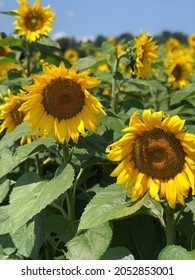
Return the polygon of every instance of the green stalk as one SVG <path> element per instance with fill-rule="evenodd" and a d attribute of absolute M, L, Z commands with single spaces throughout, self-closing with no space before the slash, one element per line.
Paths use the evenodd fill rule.
<path fill-rule="evenodd" d="M 75 219 L 75 197 L 73 193 L 74 193 L 74 187 L 70 189 L 69 189 L 65 192 L 65 196 L 67 205 L 67 216 L 70 221 L 74 221 Z M 73 149 L 70 151 L 67 143 L 63 143 L 65 144 L 62 144 L 63 162 L 64 164 L 68 164 L 70 162 L 72 155 Z"/>
<path fill-rule="evenodd" d="M 114 112 L 117 112 L 117 96 L 116 85 L 117 87 L 116 78 L 115 80 L 114 75 L 112 78 L 112 84 L 111 99 L 111 107 L 113 108 Z M 118 62 L 119 62 L 117 58 L 116 59 L 116 60 L 114 64 L 113 71 L 113 75 L 116 73 L 118 66 Z"/>
<path fill-rule="evenodd" d="M 26 43 L 26 50 L 25 48 L 27 63 L 27 76 L 29 77 L 31 73 L 30 66 L 30 58 L 31 60 L 30 53 L 30 44 L 27 40 Z"/>
<path fill-rule="evenodd" d="M 59 210 L 65 219 L 69 220 L 69 217 L 62 207 L 61 207 L 55 203 L 53 201 L 50 205 L 50 206 Z"/>
<path fill-rule="evenodd" d="M 112 83 L 111 100 L 111 106 L 116 114 L 117 112 L 118 94 L 119 90 L 117 88 L 117 82 L 114 76 L 116 73 L 117 72 L 119 63 L 121 58 L 125 56 L 126 52 L 122 52 L 118 57 L 117 50 L 116 48 L 116 59 L 114 63 L 112 74 L 113 75 L 112 79 Z"/>
<path fill-rule="evenodd" d="M 75 200 L 73 196 L 72 189 L 68 189 L 65 193 L 66 200 L 67 204 L 68 217 L 70 221 L 74 221 L 75 219 Z"/>
<path fill-rule="evenodd" d="M 36 171 L 37 173 L 41 178 L 42 174 L 42 168 L 39 156 L 38 154 L 35 155 L 36 163 Z"/>
<path fill-rule="evenodd" d="M 175 228 L 174 213 L 174 209 L 172 209 L 167 203 L 166 209 L 165 207 L 166 223 L 166 235 L 167 245 L 171 245 L 175 244 Z"/>
<path fill-rule="evenodd" d="M 68 164 L 69 162 L 70 157 L 69 152 L 69 148 L 67 144 L 65 142 L 63 145 L 62 143 L 62 147 L 63 159 L 63 163 Z"/>

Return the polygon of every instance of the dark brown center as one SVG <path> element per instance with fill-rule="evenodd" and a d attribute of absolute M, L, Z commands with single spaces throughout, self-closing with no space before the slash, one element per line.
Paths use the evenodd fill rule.
<path fill-rule="evenodd" d="M 24 114 L 25 116 L 24 112 L 19 111 L 17 110 L 21 107 L 21 103 L 17 103 L 19 104 L 16 104 L 14 109 L 12 110 L 11 114 L 14 121 L 15 125 L 18 125 L 22 123 L 23 122 Z"/>
<path fill-rule="evenodd" d="M 36 13 L 36 14 L 32 12 L 30 12 L 26 15 L 25 20 L 25 25 L 28 30 L 35 31 L 41 29 L 44 24 L 44 20 L 41 15 L 41 14 Z"/>
<path fill-rule="evenodd" d="M 79 84 L 72 80 L 67 78 L 63 78 L 59 77 L 60 78 L 53 79 L 43 90 L 43 96 L 42 103 L 44 108 L 47 113 L 52 115 L 53 117 L 57 117 L 60 122 L 63 119 L 69 119 L 77 115 L 82 109 L 84 104 L 85 98 L 85 96 Z"/>
<path fill-rule="evenodd" d="M 175 77 L 176 80 L 179 80 L 181 78 L 182 74 L 182 70 L 180 66 L 178 65 L 176 65 L 173 70 L 173 72 L 172 72 L 174 77 Z"/>
<path fill-rule="evenodd" d="M 179 141 L 173 133 L 167 132 L 159 128 L 155 128 L 144 132 L 138 135 L 137 136 L 133 145 L 132 154 L 132 159 L 135 163 L 135 167 L 145 174 L 153 178 L 162 179 L 167 179 L 174 178 L 174 176 L 182 171 L 185 161 L 185 153 Z"/>
<path fill-rule="evenodd" d="M 6 54 L 6 49 L 2 46 L 0 46 L 0 56 L 5 56 Z"/>

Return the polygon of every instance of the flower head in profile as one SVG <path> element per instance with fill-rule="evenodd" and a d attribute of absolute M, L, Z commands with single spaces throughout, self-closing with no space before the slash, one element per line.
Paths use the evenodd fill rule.
<path fill-rule="evenodd" d="M 155 41 L 153 41 L 153 37 L 148 37 L 147 33 L 140 33 L 137 38 L 134 39 L 136 52 L 136 63 L 137 77 L 138 78 L 146 79 L 148 77 L 148 73 L 154 72 L 154 71 L 151 65 L 153 61 L 154 61 L 158 58 L 157 54 L 157 50 L 158 46 L 157 46 Z"/>
<path fill-rule="evenodd" d="M 54 17 L 54 13 L 50 11 L 50 6 L 45 7 L 41 7 L 40 4 L 40 0 L 35 0 L 35 1 L 32 7 L 29 4 L 27 0 L 18 0 L 18 5 L 19 3 L 18 9 L 13 11 L 16 12 L 18 18 L 14 23 L 15 26 L 19 36 L 26 36 L 26 40 L 31 43 L 31 42 L 35 42 L 36 40 L 40 38 L 40 36 L 45 35 L 49 32 L 51 31 L 51 27 L 50 27 L 54 20 L 53 15 Z"/>
<path fill-rule="evenodd" d="M 95 133 L 100 123 L 97 114 L 106 115 L 102 105 L 95 96 L 92 96 L 88 90 L 96 86 L 100 83 L 95 77 L 88 76 L 89 70 L 84 71 L 77 74 L 74 65 L 68 70 L 62 61 L 58 67 L 54 65 L 49 66 L 43 65 L 43 75 L 34 75 L 34 84 L 24 88 L 28 93 L 26 96 L 26 101 L 19 110 L 28 112 L 24 120 L 30 122 L 30 127 L 33 131 L 38 129 L 44 137 L 50 134 L 57 140 L 62 143 L 68 143 L 71 138 L 74 142 L 78 142 L 79 133 L 85 134 L 85 129 Z"/>
<path fill-rule="evenodd" d="M 126 134 L 116 142 L 108 146 L 106 150 L 109 159 L 115 161 L 121 161 L 114 171 L 112 172 L 111 176 L 117 177 L 117 184 L 126 184 L 126 190 L 132 194 L 132 202 L 141 197 L 149 190 L 150 197 L 158 201 L 162 201 L 166 199 L 171 208 L 175 208 L 176 201 L 183 205 L 189 194 L 190 189 L 192 189 L 192 194 L 195 194 L 195 171 L 194 167 L 195 153 L 195 135 L 182 131 L 185 121 L 176 116 L 165 116 L 162 111 L 152 113 L 150 109 L 143 111 L 141 120 L 138 116 L 138 111 L 134 112 L 130 119 L 129 126 L 123 130 Z"/>
<path fill-rule="evenodd" d="M 193 72 L 193 58 L 191 54 L 188 50 L 183 48 L 183 49 L 173 51 L 168 53 L 168 57 L 164 60 L 165 72 L 166 73 L 168 78 L 168 82 L 173 89 L 180 88 L 181 88 L 189 84 L 189 78 L 190 76 Z"/>
<path fill-rule="evenodd" d="M 25 95 L 22 91 L 20 95 L 21 96 L 14 95 L 9 89 L 8 92 L 8 96 L 6 97 L 0 97 L 4 100 L 4 104 L 0 106 L 0 122 L 1 120 L 0 128 L 0 132 L 6 130 L 5 134 L 7 134 L 14 130 L 18 125 L 22 123 L 25 115 L 25 112 L 20 112 L 19 109 L 20 107 L 23 103 L 25 99 Z M 32 136 L 28 135 L 27 136 L 23 136 L 20 141 L 21 145 L 25 143 L 25 142 L 29 143 L 37 139 L 37 136 L 33 135 Z"/>

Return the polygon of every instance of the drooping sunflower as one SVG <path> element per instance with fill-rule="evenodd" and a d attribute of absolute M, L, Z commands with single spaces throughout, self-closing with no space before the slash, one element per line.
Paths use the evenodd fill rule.
<path fill-rule="evenodd" d="M 40 0 L 35 0 L 35 1 L 32 7 L 31 7 L 27 1 L 28 0 L 19 0 L 17 1 L 19 5 L 17 9 L 13 11 L 17 14 L 18 20 L 14 22 L 17 31 L 19 36 L 23 36 L 22 35 L 26 36 L 26 40 L 31 43 L 35 41 L 40 38 L 41 35 L 45 35 L 49 32 L 51 31 L 51 27 L 50 27 L 54 20 L 53 15 L 54 17 L 54 13 L 50 11 L 50 4 L 46 7 L 41 7 L 40 4 Z"/>
<path fill-rule="evenodd" d="M 41 134 L 45 137 L 50 134 L 57 140 L 62 143 L 67 142 L 72 138 L 74 142 L 77 142 L 80 133 L 85 134 L 85 129 L 95 133 L 98 125 L 100 124 L 97 114 L 106 115 L 102 105 L 95 96 L 92 96 L 88 90 L 100 84 L 97 78 L 88 76 L 89 70 L 84 71 L 77 74 L 74 65 L 68 70 L 62 61 L 58 67 L 54 65 L 49 66 L 43 65 L 43 75 L 33 75 L 35 84 L 25 87 L 25 89 L 28 93 L 26 96 L 26 102 L 21 106 L 20 110 L 28 111 L 27 115 L 25 116 L 24 121 L 28 121 L 30 124 L 30 129 L 35 130 L 39 129 Z"/>
<path fill-rule="evenodd" d="M 183 205 L 189 193 L 189 190 L 192 189 L 192 194 L 195 194 L 195 170 L 194 166 L 195 156 L 195 135 L 182 131 L 185 121 L 181 119 L 177 115 L 172 117 L 169 115 L 166 117 L 162 111 L 157 112 L 153 112 L 149 109 L 143 111 L 141 120 L 138 116 L 138 111 L 134 112 L 130 119 L 129 126 L 123 130 L 126 134 L 116 142 L 108 146 L 106 150 L 109 159 L 113 161 L 122 161 L 111 174 L 111 176 L 117 177 L 117 184 L 121 184 L 126 183 L 126 190 L 133 195 L 131 200 L 134 201 L 143 196 L 148 191 L 153 199 L 160 201 L 166 199 L 171 208 L 175 208 L 176 201 Z"/>
<path fill-rule="evenodd" d="M 158 46 L 157 46 L 155 41 L 153 41 L 153 37 L 148 37 L 147 33 L 140 33 L 137 38 L 134 39 L 136 52 L 136 60 L 135 65 L 137 72 L 137 78 L 140 78 L 145 79 L 148 77 L 148 73 L 154 72 L 154 71 L 151 65 L 153 61 L 154 61 L 158 58 L 157 54 L 157 50 Z"/>
<path fill-rule="evenodd" d="M 168 78 L 168 82 L 171 86 L 173 89 L 180 88 L 181 88 L 189 84 L 189 78 L 190 76 L 193 72 L 193 58 L 191 54 L 188 49 L 183 48 L 183 49 L 173 51 L 168 53 L 168 57 L 164 60 L 165 72 L 166 73 Z"/>
<path fill-rule="evenodd" d="M 0 122 L 1 120 L 0 127 L 0 132 L 6 130 L 5 134 L 7 134 L 14 130 L 17 126 L 23 122 L 23 119 L 25 115 L 25 112 L 21 112 L 18 110 L 23 103 L 25 99 L 25 95 L 22 91 L 19 96 L 14 95 L 8 88 L 8 96 L 6 97 L 1 97 L 5 103 L 6 104 L 1 105 L 0 108 Z M 29 143 L 38 138 L 34 135 L 26 135 L 28 136 L 23 136 L 20 141 L 21 146 L 22 145 L 26 142 Z"/>

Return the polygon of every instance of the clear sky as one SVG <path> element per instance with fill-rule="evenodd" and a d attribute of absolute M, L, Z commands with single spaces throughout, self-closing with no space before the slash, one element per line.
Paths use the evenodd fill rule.
<path fill-rule="evenodd" d="M 107 37 L 118 36 L 123 33 L 130 33 L 135 36 L 142 31 L 146 31 L 151 35 L 155 35 L 159 34 L 163 31 L 180 32 L 189 35 L 195 32 L 195 0 L 95 0 L 41 0 L 41 6 L 47 6 L 49 3 L 52 11 L 55 12 L 55 21 L 52 25 L 52 32 L 48 34 L 52 37 L 56 38 L 61 35 L 75 37 L 79 39 L 92 38 L 93 36 L 102 35 Z M 7 16 L 0 14 L 0 31 L 10 34 L 13 30 L 13 22 L 16 17 Z M 9 11 L 17 8 L 18 5 L 16 0 L 0 0 L 0 11 Z M 35 0 L 29 0 L 31 6 Z"/>

